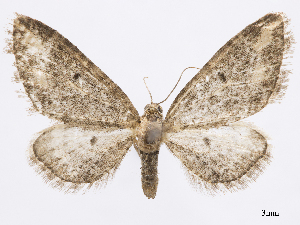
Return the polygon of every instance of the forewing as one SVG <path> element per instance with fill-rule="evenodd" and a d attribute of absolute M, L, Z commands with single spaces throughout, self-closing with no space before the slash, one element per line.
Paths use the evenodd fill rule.
<path fill-rule="evenodd" d="M 38 171 L 45 175 L 47 181 L 52 181 L 53 186 L 57 186 L 66 189 L 70 188 L 74 189 L 79 188 L 85 184 L 103 184 L 110 177 L 111 177 L 119 166 L 122 160 L 132 144 L 132 130 L 128 129 L 112 128 L 103 129 L 94 126 L 90 127 L 75 127 L 67 125 L 57 125 L 45 130 L 34 142 L 30 151 L 30 159 L 32 163 L 36 167 Z"/>
<path fill-rule="evenodd" d="M 269 14 L 254 23 L 248 26 L 224 45 L 185 87 L 176 98 L 169 110 L 166 117 L 166 125 L 179 128 L 224 125 L 244 118 L 254 114 L 266 106 L 270 97 L 274 90 L 280 73 L 280 68 L 282 63 L 284 47 L 284 26 L 283 17 L 279 14 Z"/>
<path fill-rule="evenodd" d="M 206 182 L 208 184 L 225 184 L 225 187 L 232 182 L 237 181 L 239 182 L 244 177 L 252 178 L 259 173 L 263 164 L 268 157 L 267 146 L 267 141 L 262 135 L 255 130 L 246 126 L 236 126 L 225 126 L 218 128 L 213 128 L 205 130 L 195 129 L 188 129 L 175 133 L 167 133 L 165 142 L 170 150 L 183 164 L 187 168 L 188 172 L 198 180 Z"/>
<path fill-rule="evenodd" d="M 35 109 L 51 118 L 71 124 L 105 124 L 108 126 L 130 126 L 139 119 L 138 113 L 129 99 L 118 86 L 86 57 L 71 43 L 56 31 L 41 22 L 19 14 L 14 21 L 13 38 L 13 50 L 16 60 L 16 65 L 22 82 L 28 95 L 33 103 Z"/>

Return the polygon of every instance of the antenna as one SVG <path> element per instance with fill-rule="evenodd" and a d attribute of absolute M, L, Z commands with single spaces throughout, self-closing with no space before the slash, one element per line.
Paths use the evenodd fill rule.
<path fill-rule="evenodd" d="M 149 90 L 145 80 L 145 78 L 149 78 L 148 77 L 144 77 L 143 79 L 146 87 L 149 93 L 151 99 L 151 103 L 152 105 L 153 101 L 151 93 Z"/>
<path fill-rule="evenodd" d="M 157 104 L 160 104 L 164 102 L 165 102 L 175 89 L 177 86 L 184 72 L 188 69 L 193 68 L 201 70 L 199 69 L 201 68 L 193 67 L 188 67 L 184 69 L 179 78 L 176 84 L 173 89 L 166 98 L 166 99 L 159 103 Z M 151 99 L 151 103 L 152 101 L 152 97 L 150 93 Z"/>

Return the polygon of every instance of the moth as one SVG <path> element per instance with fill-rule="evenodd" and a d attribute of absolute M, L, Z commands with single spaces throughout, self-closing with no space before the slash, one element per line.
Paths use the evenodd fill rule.
<path fill-rule="evenodd" d="M 286 72 L 281 68 L 284 54 L 290 46 L 290 40 L 287 36 L 285 17 L 280 13 L 272 13 L 266 15 L 247 27 L 227 42 L 184 87 L 175 99 L 164 118 L 161 103 L 152 103 L 145 105 L 144 114 L 140 116 L 126 94 L 103 72 L 96 66 L 69 41 L 55 30 L 39 21 L 26 16 L 17 14 L 13 24 L 12 47 L 19 78 L 36 111 L 61 123 L 42 131 L 30 148 L 30 162 L 49 184 L 61 189 L 77 191 L 81 188 L 104 184 L 115 172 L 132 145 L 141 158 L 141 177 L 143 192 L 149 198 L 155 198 L 158 184 L 158 157 L 161 144 L 165 143 L 167 147 L 182 163 L 194 183 L 212 190 L 233 190 L 243 188 L 260 174 L 263 168 L 269 161 L 270 155 L 266 138 L 256 129 L 239 121 L 258 112 L 284 91 L 284 83 Z"/>

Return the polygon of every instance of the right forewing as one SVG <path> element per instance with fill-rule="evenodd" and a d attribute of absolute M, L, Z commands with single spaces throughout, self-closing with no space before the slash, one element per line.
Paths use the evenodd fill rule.
<path fill-rule="evenodd" d="M 74 127 L 67 125 L 56 125 L 44 131 L 35 141 L 30 151 L 30 160 L 40 173 L 46 176 L 46 180 L 52 181 L 54 186 L 77 188 L 84 184 L 105 183 L 109 177 L 111 177 L 119 166 L 122 160 L 132 144 L 133 131 L 129 129 L 110 128 L 104 129 L 93 126 L 87 127 Z"/>
<path fill-rule="evenodd" d="M 282 14 L 269 14 L 254 23 L 248 26 L 224 45 L 186 86 L 177 97 L 171 106 L 166 117 L 166 126 L 183 128 L 190 127 L 214 127 L 228 124 L 239 120 L 254 114 L 266 106 L 271 95 L 274 92 L 280 72 L 283 56 L 285 40 L 284 33 L 284 22 Z"/>
<path fill-rule="evenodd" d="M 108 126 L 117 126 L 128 127 L 139 119 L 138 113 L 127 96 L 123 92 L 119 87 L 71 43 L 56 31 L 41 22 L 19 14 L 14 21 L 13 38 L 13 52 L 15 56 L 20 79 L 36 110 L 49 117 L 70 124 L 105 124 Z"/>

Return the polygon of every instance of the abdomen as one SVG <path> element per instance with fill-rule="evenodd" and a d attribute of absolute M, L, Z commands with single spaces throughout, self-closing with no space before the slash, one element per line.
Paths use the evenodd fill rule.
<path fill-rule="evenodd" d="M 135 147 L 140 156 L 142 165 L 141 169 L 141 173 L 142 179 L 141 177 L 143 191 L 145 195 L 149 198 L 155 198 L 158 184 L 157 168 L 158 164 L 158 158 L 159 150 L 162 139 L 162 121 L 150 121 L 146 118 L 142 118 L 140 126 L 137 129 L 137 141 Z"/>
<path fill-rule="evenodd" d="M 141 169 L 142 181 L 142 186 L 144 194 L 149 198 L 155 198 L 158 184 L 157 168 L 158 164 L 158 159 L 159 149 L 158 151 L 147 153 L 141 151 L 140 154 L 141 161 L 142 165 Z"/>

